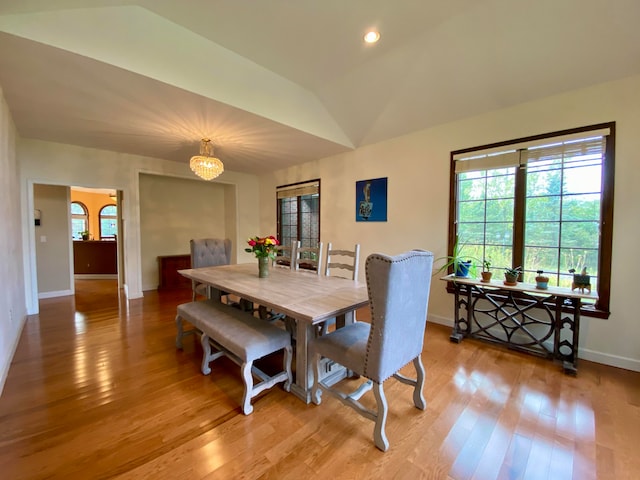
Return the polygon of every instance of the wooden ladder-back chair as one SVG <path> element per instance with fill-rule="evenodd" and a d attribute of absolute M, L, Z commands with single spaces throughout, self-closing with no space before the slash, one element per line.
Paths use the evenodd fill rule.
<path fill-rule="evenodd" d="M 385 430 L 388 407 L 383 387 L 384 382 L 392 376 L 401 382 L 414 387 L 413 402 L 418 409 L 424 410 L 426 406 L 422 391 L 424 384 L 425 373 L 421 358 L 424 338 L 433 263 L 433 253 L 424 251 L 414 250 L 393 257 L 381 254 L 372 254 L 367 258 L 365 267 L 372 323 L 356 322 L 309 341 L 309 351 L 314 367 L 314 383 L 312 389 L 312 401 L 320 406 L 322 393 L 327 392 L 366 418 L 375 422 L 374 433 L 374 444 L 384 452 L 390 447 Z M 351 394 L 346 394 L 319 380 L 322 356 L 332 360 L 354 373 L 368 379 Z M 371 410 L 358 401 L 371 388 L 376 399 L 376 410 Z M 415 366 L 417 376 L 414 380 L 397 372 L 410 362 Z"/>
<path fill-rule="evenodd" d="M 323 243 L 320 241 L 317 247 L 305 247 L 301 246 L 299 241 L 294 253 L 292 251 L 292 270 L 305 270 L 314 271 L 317 275 L 321 275 L 321 269 L 323 253 Z"/>
<path fill-rule="evenodd" d="M 333 249 L 331 241 L 327 245 L 326 258 L 325 275 L 330 277 L 332 269 L 346 270 L 353 281 L 358 279 L 359 268 L 360 244 L 356 244 L 353 250 Z M 343 272 L 339 272 L 338 275 L 341 276 Z M 334 257 L 343 257 L 337 259 Z"/>

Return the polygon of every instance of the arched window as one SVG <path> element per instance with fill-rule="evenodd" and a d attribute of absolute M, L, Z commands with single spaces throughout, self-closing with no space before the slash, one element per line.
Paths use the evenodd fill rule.
<path fill-rule="evenodd" d="M 82 239 L 82 232 L 88 232 L 88 211 L 86 207 L 83 203 L 76 201 L 71 202 L 72 232 L 72 238 L 78 240 Z"/>
<path fill-rule="evenodd" d="M 100 235 L 100 239 L 115 239 L 117 232 L 117 205 L 107 205 L 102 207 L 99 213 L 100 223 L 99 221 Z"/>

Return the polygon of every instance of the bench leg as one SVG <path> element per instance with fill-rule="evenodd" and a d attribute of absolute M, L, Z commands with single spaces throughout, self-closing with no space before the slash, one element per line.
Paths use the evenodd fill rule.
<path fill-rule="evenodd" d="M 212 352 L 211 344 L 210 339 L 207 335 L 203 333 L 201 337 L 201 343 L 203 350 L 203 356 L 201 368 L 202 375 L 207 375 L 211 373 L 211 368 L 209 367 L 209 363 L 225 354 L 221 351 Z"/>
<path fill-rule="evenodd" d="M 184 331 L 183 318 L 178 314 L 175 319 L 177 332 L 175 343 L 176 344 L 176 348 L 182 350 L 183 346 L 182 339 L 187 336 L 195 333 L 198 331 L 195 327 L 189 330 Z"/>
<path fill-rule="evenodd" d="M 241 371 L 243 379 L 245 386 L 244 394 L 242 404 L 242 410 L 245 415 L 251 414 L 253 410 L 251 403 L 251 399 L 253 395 L 253 383 L 252 366 L 253 362 L 249 361 L 242 364 Z"/>

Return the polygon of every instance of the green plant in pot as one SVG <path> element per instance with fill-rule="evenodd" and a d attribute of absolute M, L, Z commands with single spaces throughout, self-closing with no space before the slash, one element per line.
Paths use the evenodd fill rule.
<path fill-rule="evenodd" d="M 483 270 L 481 272 L 482 282 L 487 283 L 491 282 L 492 272 L 490 271 L 491 265 L 491 261 L 487 259 L 482 262 L 482 266 Z"/>
<path fill-rule="evenodd" d="M 462 250 L 464 246 L 459 244 L 458 237 L 456 237 L 452 253 L 452 255 L 437 258 L 435 262 L 444 260 L 446 262 L 435 272 L 438 273 L 447 272 L 451 266 L 456 277 L 464 278 L 468 278 L 474 261 L 481 262 L 473 257 L 471 257 L 462 255 Z"/>
<path fill-rule="evenodd" d="M 544 290 L 548 289 L 549 276 L 543 275 L 543 270 L 537 270 L 537 275 L 535 278 L 536 284 L 536 288 Z"/>
<path fill-rule="evenodd" d="M 512 267 L 505 268 L 504 274 L 505 276 L 504 284 L 508 286 L 513 286 L 517 285 L 519 275 L 522 273 L 522 268 L 520 266 L 511 268 Z"/>
<path fill-rule="evenodd" d="M 576 273 L 576 269 L 573 268 L 568 271 L 573 274 L 573 279 L 571 289 L 572 291 L 576 289 L 584 293 L 585 289 L 589 294 L 591 291 L 590 276 L 587 271 L 586 265 L 582 270 L 580 274 Z"/>
<path fill-rule="evenodd" d="M 81 232 L 80 233 L 82 240 L 86 240 L 85 241 L 90 239 L 90 232 L 87 230 Z"/>

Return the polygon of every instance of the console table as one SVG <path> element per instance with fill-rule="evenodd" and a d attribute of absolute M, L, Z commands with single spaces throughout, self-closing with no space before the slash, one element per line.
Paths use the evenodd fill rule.
<path fill-rule="evenodd" d="M 475 338 L 506 346 L 511 349 L 531 353 L 562 362 L 565 373 L 575 374 L 577 370 L 578 346 L 580 323 L 580 308 L 582 299 L 597 299 L 597 295 L 560 287 L 550 287 L 546 290 L 538 289 L 535 285 L 520 282 L 515 286 L 507 286 L 500 281 L 483 282 L 479 280 L 448 275 L 440 279 L 452 283 L 454 287 L 454 327 L 449 339 L 457 344 L 465 337 Z"/>

